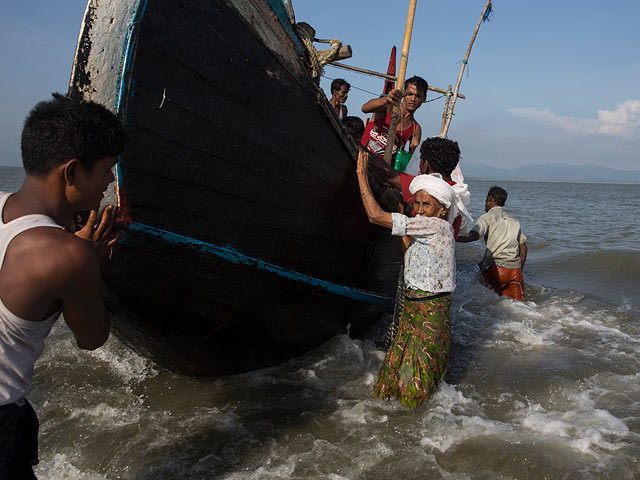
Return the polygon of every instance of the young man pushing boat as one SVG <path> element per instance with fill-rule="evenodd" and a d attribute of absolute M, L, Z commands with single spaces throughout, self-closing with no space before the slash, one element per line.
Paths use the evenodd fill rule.
<path fill-rule="evenodd" d="M 14 194 L 0 192 L 0 478 L 14 479 L 35 478 L 31 465 L 38 464 L 37 447 L 38 420 L 35 412 L 25 397 L 32 384 L 34 364 L 44 349 L 44 341 L 58 317 L 62 314 L 80 349 L 93 350 L 103 345 L 109 337 L 110 324 L 100 292 L 100 274 L 99 259 L 117 239 L 113 229 L 114 209 L 108 206 L 97 225 L 97 210 L 107 187 L 114 179 L 112 169 L 124 145 L 123 130 L 115 115 L 102 106 L 91 102 L 77 102 L 55 93 L 52 100 L 38 103 L 25 120 L 21 142 L 23 165 L 27 176 L 20 190 Z M 86 226 L 74 234 L 73 213 L 91 210 Z"/>
<path fill-rule="evenodd" d="M 379 157 L 384 158 L 393 104 L 402 101 L 398 123 L 394 142 L 392 158 L 395 158 L 399 149 L 403 148 L 407 141 L 411 142 L 408 150 L 412 153 L 420 143 L 421 137 L 421 127 L 414 118 L 414 113 L 423 104 L 426 99 L 428 84 L 422 77 L 414 76 L 405 81 L 404 91 L 396 89 L 392 91 L 386 96 L 373 99 L 365 103 L 362 107 L 362 113 L 373 114 L 371 120 L 368 124 L 361 142 L 367 151 Z"/>

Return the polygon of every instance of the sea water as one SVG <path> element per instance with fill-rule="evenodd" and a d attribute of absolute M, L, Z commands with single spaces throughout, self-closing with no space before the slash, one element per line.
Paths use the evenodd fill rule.
<path fill-rule="evenodd" d="M 483 253 L 482 241 L 457 246 L 458 285 L 453 296 L 451 320 L 454 345 L 447 375 L 436 394 L 416 410 L 370 397 L 384 352 L 378 347 L 389 319 L 383 319 L 363 337 L 355 340 L 344 333 L 304 356 L 271 368 L 222 378 L 189 378 L 170 373 L 128 349 L 112 337 L 103 348 L 88 353 L 77 349 L 63 321 L 56 324 L 36 368 L 34 386 L 29 396 L 41 419 L 39 477 L 53 479 L 389 479 L 640 479 L 640 185 L 553 183 L 499 181 L 510 194 L 505 209 L 520 220 L 530 250 L 525 268 L 526 302 L 517 302 L 496 295 L 478 283 L 477 264 Z M 471 213 L 477 218 L 483 211 L 485 193 L 494 182 L 470 180 Z M 18 188 L 23 172 L 0 167 L 0 189 Z"/>

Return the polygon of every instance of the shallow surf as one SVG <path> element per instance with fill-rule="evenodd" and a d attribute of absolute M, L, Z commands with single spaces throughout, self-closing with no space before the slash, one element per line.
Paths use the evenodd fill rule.
<path fill-rule="evenodd" d="M 390 477 L 448 479 L 537 479 L 542 478 L 631 479 L 640 477 L 640 300 L 637 295 L 640 278 L 638 237 L 640 217 L 637 209 L 627 210 L 630 200 L 640 207 L 640 185 L 615 186 L 618 195 L 611 195 L 611 185 L 498 181 L 509 193 L 506 209 L 520 220 L 530 248 L 525 273 L 526 301 L 521 303 L 498 297 L 478 282 L 476 262 L 483 256 L 481 241 L 458 248 L 458 283 L 451 310 L 454 347 L 447 375 L 436 394 L 418 409 L 409 410 L 397 403 L 372 399 L 371 393 L 383 355 L 380 346 L 389 318 L 383 318 L 361 338 L 353 339 L 345 331 L 318 349 L 282 365 L 240 375 L 217 378 L 190 378 L 173 374 L 140 357 L 112 337 L 102 349 L 88 353 L 77 350 L 63 321 L 56 323 L 36 370 L 34 387 L 29 396 L 41 419 L 39 478 L 58 479 L 172 478 L 181 479 L 385 479 Z M 474 218 L 481 214 L 486 190 L 495 182 L 469 181 Z M 625 211 L 625 216 L 608 216 L 607 211 Z"/>

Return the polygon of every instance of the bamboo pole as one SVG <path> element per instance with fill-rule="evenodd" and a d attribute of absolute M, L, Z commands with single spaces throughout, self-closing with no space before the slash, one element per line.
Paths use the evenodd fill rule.
<path fill-rule="evenodd" d="M 449 106 L 451 97 L 452 95 L 452 85 L 450 84 L 446 93 L 446 99 L 445 106 L 443 111 L 441 128 L 441 132 L 443 131 L 446 121 Z"/>
<path fill-rule="evenodd" d="M 333 61 L 326 64 L 328 65 L 360 73 L 378 77 L 383 78 L 390 81 L 395 82 L 397 81 L 397 77 L 393 75 L 386 74 L 349 65 L 344 64 L 337 62 Z M 427 90 L 442 94 L 446 94 L 451 91 L 452 86 L 450 85 L 448 90 L 441 89 L 433 86 L 429 85 Z M 465 95 L 458 93 L 458 99 L 466 99 Z"/>
<path fill-rule="evenodd" d="M 441 130 L 440 137 L 446 138 L 453 114 L 453 112 L 458 95 L 458 93 L 464 70 L 467 65 L 471 50 L 482 22 L 489 8 L 491 8 L 491 0 L 487 0 L 486 4 L 479 19 L 469 45 L 464 59 L 461 66 L 455 87 L 452 98 L 451 103 L 446 115 L 446 120 L 443 125 Z"/>
<path fill-rule="evenodd" d="M 348 65 L 336 62 L 337 61 L 333 61 L 326 64 L 328 65 L 348 70 L 354 71 L 360 73 L 378 77 L 383 78 L 387 80 L 395 82 L 397 78 L 393 75 L 391 75 L 366 69 Z"/>
<path fill-rule="evenodd" d="M 396 89 L 403 90 L 404 86 L 409 50 L 417 0 L 410 0 L 410 2 L 405 29 Z M 387 136 L 387 142 L 384 159 L 387 164 L 391 165 L 392 154 L 400 111 L 400 102 L 393 105 L 391 118 Z"/>

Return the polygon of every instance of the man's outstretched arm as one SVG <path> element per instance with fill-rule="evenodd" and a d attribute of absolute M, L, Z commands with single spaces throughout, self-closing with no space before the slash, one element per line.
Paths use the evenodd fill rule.
<path fill-rule="evenodd" d="M 466 235 L 460 235 L 456 238 L 456 242 L 463 243 L 467 243 L 471 242 L 476 241 L 480 238 L 480 236 L 477 231 L 473 230 L 472 230 Z"/>

